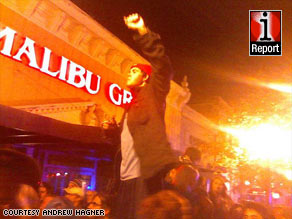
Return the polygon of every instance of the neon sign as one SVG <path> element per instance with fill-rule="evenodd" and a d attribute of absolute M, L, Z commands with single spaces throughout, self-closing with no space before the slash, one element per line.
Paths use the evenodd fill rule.
<path fill-rule="evenodd" d="M 0 52 L 1 54 L 23 63 L 25 63 L 25 57 L 27 60 L 28 66 L 37 70 L 60 80 L 70 85 L 84 90 L 90 94 L 94 95 L 98 93 L 100 89 L 101 77 L 84 68 L 84 67 L 63 56 L 59 56 L 55 57 L 59 61 L 57 67 L 53 70 L 51 66 L 53 66 L 52 60 L 55 55 L 49 48 L 45 47 L 41 47 L 36 44 L 33 40 L 27 37 L 24 38 L 24 42 L 16 51 L 12 52 L 16 37 L 16 31 L 8 27 L 7 27 L 0 31 L 0 39 L 5 38 L 2 50 Z M 112 103 L 119 106 L 130 103 L 133 98 L 130 92 L 122 89 L 116 84 L 111 84 L 107 90 L 109 92 L 107 95 Z M 118 95 L 114 95 L 114 93 L 118 93 Z"/>

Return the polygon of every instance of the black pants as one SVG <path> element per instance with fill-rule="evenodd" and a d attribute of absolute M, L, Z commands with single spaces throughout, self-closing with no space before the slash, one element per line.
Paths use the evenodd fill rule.
<path fill-rule="evenodd" d="M 143 180 L 139 177 L 140 178 L 129 179 L 131 180 L 120 181 L 120 185 L 118 193 L 116 208 L 115 217 L 117 219 L 133 219 L 137 218 L 136 215 L 137 210 L 140 203 L 146 196 L 146 190 L 145 185 Z"/>
<path fill-rule="evenodd" d="M 131 180 L 120 181 L 120 185 L 118 193 L 116 208 L 115 218 L 120 219 L 133 219 L 137 218 L 136 215 L 137 211 L 142 200 L 148 196 L 156 193 L 164 189 L 170 189 L 172 188 L 169 184 L 165 182 L 165 177 L 169 170 L 176 167 L 178 164 L 169 164 L 165 168 L 152 177 L 145 179 L 140 178 L 129 179 Z"/>

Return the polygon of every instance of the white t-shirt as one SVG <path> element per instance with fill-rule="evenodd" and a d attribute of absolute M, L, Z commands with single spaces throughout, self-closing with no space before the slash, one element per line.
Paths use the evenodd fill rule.
<path fill-rule="evenodd" d="M 122 159 L 120 171 L 120 176 L 121 180 L 127 180 L 135 178 L 140 177 L 141 173 L 140 172 L 140 162 L 134 148 L 134 144 L 133 139 L 130 132 L 128 128 L 127 122 L 128 114 L 126 114 L 125 117 L 123 125 L 123 129 L 121 135 L 121 149 Z"/>

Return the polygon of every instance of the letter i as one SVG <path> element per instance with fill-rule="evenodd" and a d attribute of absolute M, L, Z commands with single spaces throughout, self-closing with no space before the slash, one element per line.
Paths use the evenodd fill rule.
<path fill-rule="evenodd" d="M 264 37 L 259 39 L 262 40 L 269 40 L 270 42 L 271 38 L 268 38 L 267 34 L 268 32 L 268 19 L 260 19 L 260 23 L 261 21 L 264 25 Z M 263 17 L 267 17 L 267 13 L 266 10 L 263 14 Z"/>

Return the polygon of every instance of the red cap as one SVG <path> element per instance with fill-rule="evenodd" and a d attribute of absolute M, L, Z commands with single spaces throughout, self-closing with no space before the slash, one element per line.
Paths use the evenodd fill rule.
<path fill-rule="evenodd" d="M 148 75 L 150 76 L 152 71 L 152 69 L 151 65 L 143 64 L 136 64 L 131 67 L 132 68 L 137 67 L 138 68 L 144 72 Z"/>

